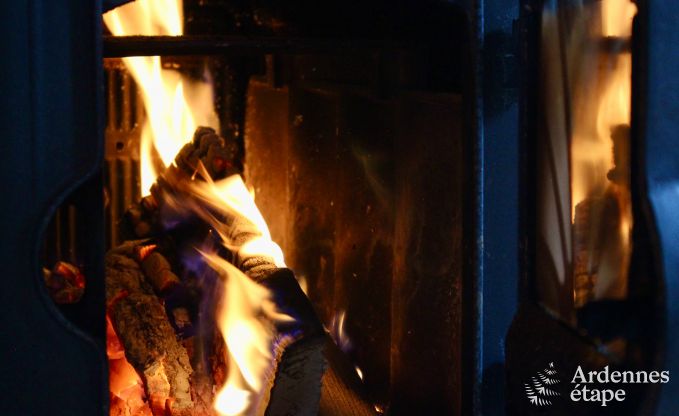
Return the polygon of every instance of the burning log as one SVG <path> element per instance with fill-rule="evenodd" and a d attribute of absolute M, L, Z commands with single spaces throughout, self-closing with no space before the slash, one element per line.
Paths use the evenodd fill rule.
<path fill-rule="evenodd" d="M 157 293 L 166 293 L 178 285 L 180 281 L 176 274 L 172 272 L 170 264 L 166 258 L 161 254 L 154 251 L 147 256 L 142 260 L 141 265 L 145 275 L 150 281 Z"/>
<path fill-rule="evenodd" d="M 191 415 L 193 407 L 190 391 L 190 378 L 192 370 L 186 350 L 177 342 L 175 333 L 168 320 L 163 306 L 145 279 L 140 265 L 132 257 L 131 244 L 127 244 L 116 250 L 107 254 L 105 263 L 106 269 L 106 294 L 109 313 L 116 333 L 123 343 L 127 359 L 142 377 L 154 414 Z"/>
<path fill-rule="evenodd" d="M 124 349 L 114 330 L 109 316 L 107 316 L 107 355 L 109 360 L 110 416 L 152 416 L 151 410 L 144 398 L 144 391 L 143 382 L 135 370 L 126 359 L 124 353 Z"/>
<path fill-rule="evenodd" d="M 271 241 L 266 224 L 239 176 L 232 176 L 235 164 L 230 160 L 236 155 L 211 128 L 198 128 L 192 141 L 184 146 L 178 154 L 174 165 L 168 167 L 151 188 L 152 195 L 127 214 L 136 234 L 153 235 L 154 241 L 129 242 L 109 253 L 106 258 L 107 300 L 113 325 L 124 346 L 127 359 L 142 377 L 155 415 L 166 410 L 171 414 L 206 414 L 205 403 L 214 401 L 218 411 L 233 414 L 275 415 L 288 414 L 312 415 L 318 412 L 322 377 L 325 369 L 324 346 L 326 335 L 310 304 L 290 270 L 284 267 L 280 248 Z M 176 320 L 174 330 L 159 296 L 173 296 L 177 292 L 188 291 L 189 281 L 183 277 L 196 271 L 172 269 L 188 258 L 189 264 L 204 263 L 208 273 L 220 278 L 226 293 L 219 303 L 221 310 L 217 322 L 226 343 L 226 350 L 221 351 L 227 363 L 226 369 L 212 368 L 212 377 L 206 377 L 210 370 L 197 357 L 192 338 L 185 340 L 188 350 L 177 339 L 176 333 L 187 319 L 173 315 L 187 316 L 185 308 L 173 309 L 169 315 Z M 253 353 L 257 357 L 251 368 L 241 368 Z M 216 399 L 210 395 L 225 379 L 225 383 Z M 166 240 L 172 241 L 168 248 L 156 248 Z M 256 335 L 241 335 L 242 330 L 257 331 Z M 237 358 L 248 347 L 250 352 Z M 213 354 L 219 354 L 220 348 L 214 348 Z M 252 346 L 253 339 L 260 343 Z"/>
<path fill-rule="evenodd" d="M 319 413 L 323 416 L 341 416 L 349 414 L 353 416 L 373 416 L 377 414 L 375 409 L 366 398 L 362 391 L 361 380 L 358 376 L 353 365 L 331 338 L 327 337 L 325 352 L 328 362 L 328 371 L 324 373 Z"/>
<path fill-rule="evenodd" d="M 255 325 L 272 326 L 271 339 L 273 350 L 259 387 L 248 380 L 254 395 L 248 414 L 318 414 L 321 380 L 325 366 L 323 351 L 325 336 L 324 331 L 311 306 L 290 270 L 284 267 L 282 251 L 271 239 L 265 222 L 239 176 L 228 176 L 233 164 L 219 162 L 226 155 L 223 149 L 225 143 L 210 129 L 198 128 L 191 144 L 185 145 L 175 161 L 156 182 L 151 191 L 159 206 L 160 224 L 176 224 L 193 217 L 208 227 L 218 246 L 226 250 L 230 261 L 252 281 L 267 289 L 269 295 L 263 295 L 259 304 L 244 306 L 254 308 Z M 213 256 L 205 255 L 205 260 L 227 283 L 226 291 L 237 290 L 238 286 L 232 279 L 240 279 L 233 266 Z M 221 325 L 228 349 L 241 348 L 230 343 L 229 331 L 234 330 L 222 319 Z M 224 301 L 237 301 L 228 294 Z M 265 306 L 271 295 L 272 307 Z M 232 367 L 237 363 L 231 360 Z"/>
<path fill-rule="evenodd" d="M 266 409 L 267 415 L 286 415 L 290 414 L 307 415 L 318 415 L 322 378 L 326 368 L 325 351 L 326 335 L 308 299 L 299 286 L 291 270 L 282 267 L 270 273 L 259 282 L 273 292 L 275 303 L 279 310 L 294 318 L 294 321 L 281 323 L 276 326 L 277 335 L 275 345 L 274 363 L 268 383 L 270 394 Z M 257 414 L 265 414 L 263 410 Z"/>

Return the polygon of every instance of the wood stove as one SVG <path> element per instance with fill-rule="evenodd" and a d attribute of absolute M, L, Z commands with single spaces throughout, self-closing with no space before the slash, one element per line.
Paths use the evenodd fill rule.
<path fill-rule="evenodd" d="M 221 135 L 237 148 L 237 162 L 290 266 L 304 282 L 317 315 L 344 351 L 335 350 L 344 367 L 328 374 L 363 407 L 347 407 L 336 395 L 321 397 L 321 414 L 492 414 L 533 411 L 522 390 L 525 377 L 554 361 L 565 374 L 571 366 L 634 365 L 673 372 L 677 313 L 671 301 L 677 293 L 677 222 L 671 211 L 679 198 L 676 146 L 671 145 L 674 100 L 672 5 L 640 0 L 632 40 L 624 45 L 633 61 L 630 137 L 631 196 L 634 221 L 629 297 L 623 305 L 597 310 L 575 321 L 541 296 L 539 230 L 540 115 L 542 25 L 546 8 L 569 8 L 543 1 L 356 3 L 332 2 L 324 7 L 311 3 L 185 1 L 186 33 L 183 37 L 113 37 L 102 33 L 101 12 L 114 5 L 33 2 L 3 6 L 3 123 L 4 129 L 2 259 L 7 268 L 0 304 L 5 306 L 2 322 L 3 390 L 9 393 L 0 408 L 3 414 L 108 414 L 110 405 L 106 351 L 104 253 L 127 238 L 119 226 L 128 208 L 143 194 L 136 150 L 145 116 L 139 89 L 122 64 L 121 57 L 161 55 L 163 65 L 199 79 L 206 67 L 212 78 Z M 42 270 L 60 260 L 76 264 L 87 279 L 80 300 L 56 306 L 44 284 Z M 668 385 L 635 391 L 625 404 L 639 412 L 666 412 L 678 406 L 671 392 L 677 382 L 671 377 Z M 602 353 L 598 320 L 620 320 L 623 335 L 633 346 L 626 362 Z M 608 48 L 621 46 L 609 38 Z"/>

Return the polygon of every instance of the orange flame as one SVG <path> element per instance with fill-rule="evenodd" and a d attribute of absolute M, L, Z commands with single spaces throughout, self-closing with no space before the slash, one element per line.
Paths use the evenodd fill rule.
<path fill-rule="evenodd" d="M 237 268 L 215 254 L 201 252 L 207 262 L 221 277 L 225 286 L 217 321 L 228 348 L 228 375 L 225 385 L 217 395 L 214 406 L 220 415 L 240 415 L 254 412 L 263 396 L 264 380 L 270 367 L 274 332 L 273 323 L 293 319 L 277 312 L 268 290 L 252 281 Z M 192 137 L 197 125 L 213 127 L 218 130 L 218 120 L 212 104 L 212 85 L 208 82 L 188 82 L 178 71 L 161 68 L 161 57 L 123 57 L 124 63 L 142 91 L 147 117 L 142 132 L 140 151 L 142 178 L 142 192 L 147 195 L 159 172 L 154 168 L 153 151 L 157 152 L 164 166 L 169 167 L 178 151 Z M 236 252 L 238 264 L 252 256 L 267 257 L 280 268 L 285 265 L 282 251 L 271 239 L 267 225 L 240 177 L 235 176 L 213 183 L 203 170 L 202 175 L 207 181 L 188 180 L 179 182 L 180 191 L 174 201 L 168 201 L 177 212 L 189 210 L 205 220 L 221 236 L 223 246 Z M 105 14 L 104 20 L 110 31 L 116 36 L 135 35 L 182 35 L 182 3 L 178 0 L 138 0 Z M 243 244 L 232 240 L 228 227 L 211 214 L 214 209 L 246 220 L 244 226 L 252 237 Z"/>
<path fill-rule="evenodd" d="M 604 75 L 600 76 L 595 108 L 596 114 L 594 132 L 590 130 L 586 121 L 575 122 L 573 140 L 571 150 L 572 176 L 572 220 L 575 213 L 575 206 L 586 198 L 589 193 L 607 184 L 605 173 L 613 167 L 611 131 L 616 125 L 629 125 L 631 117 L 631 53 L 616 53 L 605 57 L 601 68 L 585 68 L 589 71 L 600 69 Z M 636 6 L 628 0 L 604 0 L 601 4 L 602 31 L 604 36 L 612 36 L 630 39 L 632 32 L 632 19 L 636 13 Z M 592 97 L 586 96 L 584 100 Z"/>
<path fill-rule="evenodd" d="M 635 4 L 629 0 L 604 0 L 601 5 L 602 9 L 602 33 L 604 36 L 627 37 L 631 36 L 632 28 L 632 18 L 637 14 L 637 9 Z"/>
<path fill-rule="evenodd" d="M 212 86 L 209 81 L 209 74 L 204 75 L 208 82 L 188 81 L 176 70 L 162 68 L 160 56 L 123 58 L 123 62 L 141 90 L 147 117 L 142 128 L 140 149 L 141 175 L 141 187 L 143 195 L 147 195 L 159 172 L 155 168 L 153 155 L 156 150 L 164 167 L 169 166 L 177 153 L 192 135 L 198 125 L 209 126 L 218 129 L 219 122 L 214 110 L 212 96 Z M 149 36 L 177 36 L 182 34 L 182 0 L 137 0 L 104 14 L 104 22 L 114 36 L 144 35 Z"/>
<path fill-rule="evenodd" d="M 209 266 L 218 274 L 224 284 L 224 292 L 217 316 L 217 323 L 227 346 L 228 375 L 225 384 L 215 397 L 214 408 L 221 415 L 248 415 L 258 411 L 266 394 L 264 381 L 270 374 L 275 336 L 274 323 L 293 320 L 290 316 L 277 312 L 268 289 L 256 283 L 236 267 L 216 254 L 199 250 Z M 200 180 L 183 176 L 181 180 L 174 180 L 168 173 L 164 176 L 174 188 L 163 199 L 169 217 L 186 215 L 187 211 L 205 221 L 219 235 L 222 246 L 236 254 L 235 264 L 239 265 L 252 256 L 268 258 L 271 264 L 281 267 L 285 266 L 283 255 L 279 246 L 271 240 L 267 225 L 240 176 L 235 175 L 213 182 L 204 168 L 199 162 L 197 175 L 206 180 Z M 225 223 L 217 217 L 215 213 L 222 217 L 230 217 L 237 221 L 238 235 L 248 235 L 249 240 L 244 243 L 233 236 L 234 225 Z"/>
<path fill-rule="evenodd" d="M 636 6 L 629 0 L 604 0 L 600 3 L 601 37 L 610 39 L 613 46 L 603 51 L 596 45 L 590 56 L 587 52 L 580 52 L 581 71 L 575 75 L 579 88 L 574 103 L 573 135 L 571 145 L 571 219 L 581 237 L 579 242 L 582 255 L 576 273 L 586 273 L 592 285 L 581 298 L 575 293 L 576 305 L 582 305 L 590 296 L 594 299 L 624 297 L 627 291 L 627 272 L 631 250 L 630 235 L 632 224 L 631 199 L 629 185 L 629 128 L 631 120 L 631 96 L 632 58 L 630 53 L 621 47 L 631 39 L 633 18 L 636 13 Z M 576 207 L 582 203 L 581 218 L 576 218 Z M 588 280 L 582 280 L 585 289 L 589 286 Z"/>
<path fill-rule="evenodd" d="M 217 395 L 214 405 L 219 414 L 229 416 L 255 413 L 263 394 L 263 382 L 271 366 L 274 333 L 272 323 L 293 320 L 288 316 L 277 312 L 268 290 L 254 282 L 233 265 L 215 254 L 202 253 L 207 262 L 220 276 L 225 283 L 224 296 L 217 319 L 220 330 L 228 348 L 228 371 L 226 383 Z M 285 266 L 282 251 L 272 240 L 266 223 L 239 175 L 235 175 L 219 181 L 192 182 L 192 193 L 200 202 L 193 207 L 194 211 L 208 222 L 220 235 L 224 246 L 236 252 L 238 263 L 251 256 L 267 257 L 280 268 Z M 249 227 L 247 233 L 253 235 L 249 241 L 239 247 L 235 245 L 224 225 L 208 213 L 211 206 L 226 210 L 248 221 L 240 227 Z"/>
<path fill-rule="evenodd" d="M 214 405 L 219 414 L 230 416 L 245 414 L 250 414 L 256 410 L 264 388 L 263 382 L 271 366 L 274 331 L 271 323 L 277 321 L 288 321 L 293 318 L 277 312 L 268 290 L 254 282 L 233 265 L 216 255 L 203 253 L 204 257 L 213 269 L 218 272 L 225 283 L 225 293 L 218 316 L 218 325 L 228 348 L 228 371 L 226 383 L 217 395 Z"/>

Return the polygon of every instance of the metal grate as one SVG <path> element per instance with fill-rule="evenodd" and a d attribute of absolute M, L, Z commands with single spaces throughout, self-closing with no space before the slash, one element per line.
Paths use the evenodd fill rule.
<path fill-rule="evenodd" d="M 134 81 L 120 59 L 104 59 L 107 117 L 105 136 L 105 164 L 104 169 L 105 205 L 107 240 L 108 248 L 118 245 L 123 239 L 120 233 L 120 222 L 129 206 L 140 199 L 139 143 L 142 123 L 145 116 L 141 95 Z"/>

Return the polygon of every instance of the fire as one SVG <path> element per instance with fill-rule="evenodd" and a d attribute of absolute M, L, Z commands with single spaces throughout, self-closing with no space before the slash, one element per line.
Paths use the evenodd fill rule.
<path fill-rule="evenodd" d="M 227 364 L 228 370 L 226 383 L 218 393 L 213 406 L 221 415 L 230 416 L 255 413 L 264 392 L 263 383 L 271 366 L 272 356 L 272 346 L 274 338 L 271 322 L 289 320 L 289 316 L 277 313 L 268 291 L 254 282 L 234 266 L 216 255 L 204 253 L 205 258 L 214 270 L 218 272 L 225 283 L 224 290 L 225 294 L 218 315 L 218 325 L 228 348 Z"/>
<path fill-rule="evenodd" d="M 140 149 L 141 179 L 142 194 L 146 196 L 159 173 L 153 152 L 158 154 L 160 164 L 164 167 L 169 166 L 180 149 L 192 136 L 198 125 L 207 126 L 218 129 L 219 122 L 213 107 L 213 92 L 209 74 L 204 74 L 205 81 L 191 81 L 186 79 L 176 70 L 162 68 L 160 56 L 123 58 L 124 64 L 141 90 L 147 117 L 142 128 Z M 142 35 L 151 36 L 180 36 L 183 32 L 182 0 L 138 0 L 115 9 L 104 15 L 104 22 L 114 36 Z"/>
<path fill-rule="evenodd" d="M 195 182 L 191 191 L 199 200 L 199 204 L 206 207 L 212 207 L 223 210 L 229 210 L 234 216 L 246 219 L 248 222 L 247 226 L 251 227 L 248 231 L 252 236 L 249 240 L 237 247 L 238 255 L 241 260 L 248 257 L 262 256 L 271 258 L 273 263 L 279 267 L 286 267 L 282 251 L 278 245 L 272 241 L 268 226 L 257 206 L 252 195 L 247 188 L 239 175 L 234 175 L 215 182 L 209 180 L 205 182 Z M 221 227 L 210 215 L 199 207 L 195 207 L 199 212 L 203 212 L 206 220 L 212 222 L 218 231 Z M 233 249 L 234 242 L 227 235 L 223 234 L 222 238 L 229 247 Z M 209 176 L 206 172 L 201 176 Z"/>
<path fill-rule="evenodd" d="M 285 267 L 283 254 L 279 246 L 272 241 L 267 225 L 239 175 L 213 182 L 204 170 L 199 175 L 205 180 L 178 180 L 176 199 L 164 201 L 180 215 L 189 212 L 205 220 L 221 238 L 221 244 L 237 254 L 235 266 L 212 252 L 200 251 L 207 264 L 216 271 L 224 284 L 224 294 L 217 312 L 217 323 L 227 346 L 228 375 L 225 384 L 216 396 L 214 407 L 220 415 L 242 415 L 254 413 L 265 395 L 264 382 L 271 367 L 274 338 L 274 323 L 292 320 L 289 316 L 277 312 L 269 291 L 246 276 L 237 267 L 246 259 L 253 256 L 270 258 L 271 263 L 279 267 Z M 162 68 L 160 56 L 123 58 L 123 62 L 141 89 L 147 117 L 142 128 L 140 152 L 142 192 L 146 196 L 158 175 L 172 165 L 175 156 L 184 144 L 191 139 L 198 125 L 213 127 L 218 130 L 218 119 L 213 108 L 213 94 L 209 74 L 204 75 L 204 81 L 189 81 L 176 70 Z M 115 36 L 138 35 L 163 35 L 176 36 L 182 34 L 182 2 L 178 0 L 138 0 L 104 14 L 105 24 Z M 245 220 L 243 226 L 249 237 L 246 242 L 233 240 L 226 225 L 212 215 L 215 211 Z"/>
<path fill-rule="evenodd" d="M 632 60 L 631 53 L 622 48 L 625 42 L 629 44 L 632 34 L 632 21 L 637 8 L 630 0 L 604 0 L 600 3 L 601 37 L 610 39 L 612 47 L 602 51 L 598 44 L 589 52 L 580 47 L 575 63 L 580 67 L 570 75 L 578 83 L 573 100 L 573 135 L 571 139 L 571 218 L 578 236 L 576 242 L 576 276 L 576 286 L 585 287 L 592 285 L 591 291 L 587 290 L 585 295 L 575 293 L 576 305 L 582 305 L 591 296 L 596 299 L 613 297 L 617 298 L 625 296 L 627 270 L 631 250 L 630 235 L 632 224 L 631 199 L 629 187 L 629 129 L 631 118 L 631 90 Z M 580 277 L 579 284 L 577 274 L 590 277 Z M 592 279 L 590 284 L 586 279 Z"/>
<path fill-rule="evenodd" d="M 227 360 L 228 370 L 226 383 L 216 396 L 214 407 L 220 415 L 249 415 L 258 411 L 266 394 L 264 382 L 270 374 L 274 348 L 274 343 L 287 341 L 276 339 L 274 323 L 293 320 L 288 316 L 277 311 L 269 290 L 253 281 L 237 267 L 251 257 L 267 258 L 270 264 L 280 267 L 285 267 L 283 255 L 278 245 L 272 241 L 268 227 L 239 174 L 216 181 L 212 180 L 200 162 L 196 174 L 191 179 L 177 169 L 170 169 L 163 175 L 170 189 L 160 194 L 164 204 L 164 216 L 174 222 L 176 218 L 185 218 L 189 215 L 197 216 L 210 226 L 219 238 L 219 244 L 237 255 L 233 265 L 215 253 L 219 250 L 198 249 L 206 263 L 216 272 L 223 284 L 223 293 L 217 313 L 217 324 L 228 349 Z M 230 218 L 238 224 L 229 224 L 222 218 Z"/>
<path fill-rule="evenodd" d="M 217 322 L 228 349 L 227 363 L 228 371 L 226 383 L 217 395 L 214 405 L 219 414 L 228 416 L 250 414 L 256 412 L 265 393 L 263 383 L 271 368 L 274 339 L 273 323 L 293 320 L 287 315 L 277 312 L 269 291 L 249 278 L 235 266 L 212 252 L 200 251 L 208 264 L 220 277 L 224 285 L 224 293 L 217 316 Z M 252 256 L 267 258 L 278 267 L 285 267 L 282 251 L 271 239 L 268 227 L 240 176 L 236 175 L 214 182 L 209 177 L 203 169 L 199 169 L 199 175 L 207 180 L 182 181 L 177 184 L 179 192 L 176 200 L 166 200 L 174 209 L 191 211 L 209 224 L 218 234 L 224 247 L 235 252 L 239 263 Z M 230 227 L 215 216 L 214 211 L 245 220 L 239 226 L 239 232 L 247 234 L 249 240 L 242 244 L 235 240 L 229 231 Z"/>
<path fill-rule="evenodd" d="M 111 396 L 111 406 L 115 407 L 118 400 L 124 401 L 127 405 L 127 409 L 131 411 L 136 415 L 151 415 L 150 409 L 145 402 L 145 395 L 142 380 L 125 357 L 122 345 L 114 330 L 108 315 L 107 317 L 107 354 L 109 366 L 109 384 Z"/>
<path fill-rule="evenodd" d="M 594 83 L 593 97 L 585 91 L 579 103 L 585 107 L 581 118 L 574 121 L 571 151 L 572 165 L 572 220 L 575 214 L 575 206 L 586 198 L 588 194 L 606 185 L 606 173 L 614 166 L 611 154 L 612 143 L 611 134 L 613 127 L 620 125 L 629 125 L 631 116 L 631 54 L 618 52 L 601 57 L 598 68 L 588 67 L 584 70 L 600 74 Z M 608 37 L 612 36 L 629 39 L 632 33 L 632 19 L 636 13 L 636 6 L 628 0 L 603 0 L 601 4 L 601 15 L 602 35 Z M 593 129 L 590 125 L 590 110 L 596 114 Z M 593 109 L 587 101 L 595 103 Z"/>
<path fill-rule="evenodd" d="M 352 346 L 351 340 L 347 334 L 345 329 L 345 325 L 346 311 L 342 310 L 336 313 L 332 318 L 330 325 L 329 332 L 335 343 L 343 352 L 347 353 L 351 350 Z"/>
<path fill-rule="evenodd" d="M 604 0 L 601 5 L 602 9 L 602 32 L 604 36 L 627 37 L 631 36 L 632 19 L 636 15 L 637 9 L 635 4 L 628 0 Z"/>
<path fill-rule="evenodd" d="M 353 346 L 352 342 L 346 331 L 345 327 L 346 311 L 342 310 L 334 315 L 330 323 L 329 333 L 337 346 L 345 353 L 348 353 L 352 350 Z M 362 369 L 358 365 L 354 365 L 354 370 L 359 379 L 363 382 L 364 376 Z"/>

